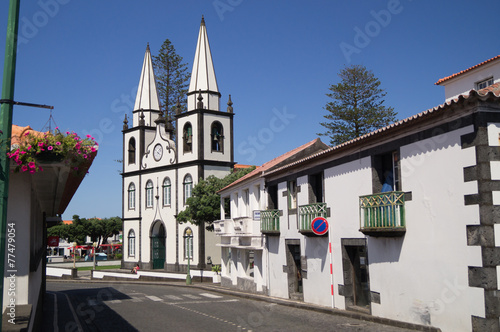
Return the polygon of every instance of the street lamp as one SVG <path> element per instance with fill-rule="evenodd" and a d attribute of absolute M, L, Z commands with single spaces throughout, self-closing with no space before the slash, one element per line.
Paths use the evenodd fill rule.
<path fill-rule="evenodd" d="M 93 244 L 93 270 L 95 270 L 96 266 L 96 250 L 97 244 L 95 241 Z"/>
<path fill-rule="evenodd" d="M 76 267 L 76 250 L 77 242 L 73 242 L 73 268 L 74 270 Z"/>
<path fill-rule="evenodd" d="M 187 242 L 187 252 L 188 264 L 187 268 L 186 285 L 191 285 L 192 282 L 190 272 L 190 251 L 191 251 L 190 247 L 192 235 L 192 232 L 190 228 L 188 228 L 185 233 L 184 238 Z"/>

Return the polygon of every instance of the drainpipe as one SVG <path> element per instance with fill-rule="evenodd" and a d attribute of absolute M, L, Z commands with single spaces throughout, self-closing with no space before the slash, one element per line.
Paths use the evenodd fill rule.
<path fill-rule="evenodd" d="M 13 104 L 9 102 L 0 104 L 0 129 L 3 133 L 0 137 L 4 139 L 4 147 L 0 151 L 0 196 L 1 200 L 0 205 L 0 270 L 3 276 L 5 269 L 5 243 L 6 235 L 7 213 L 9 182 L 9 159 L 5 153 L 10 150 L 10 143 L 12 127 L 12 122 Z M 3 78 L 1 99 L 11 101 L 14 99 L 15 76 L 17 49 L 17 40 L 19 20 L 19 16 L 20 0 L 10 0 L 7 31 Z M 0 306 L 3 311 L 4 278 L 1 279 L 0 286 Z M 0 314 L 0 327 L 2 323 L 2 319 Z M 12 269 L 16 269 L 15 265 Z"/>

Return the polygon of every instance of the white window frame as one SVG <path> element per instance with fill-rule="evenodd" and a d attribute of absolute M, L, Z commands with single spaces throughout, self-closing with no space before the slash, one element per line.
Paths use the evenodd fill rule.
<path fill-rule="evenodd" d="M 132 229 L 131 229 L 128 234 L 128 256 L 131 257 L 135 257 L 135 231 Z"/>
<path fill-rule="evenodd" d="M 183 182 L 184 190 L 184 205 L 186 205 L 187 201 L 187 199 L 191 197 L 192 196 L 193 182 L 192 178 L 190 174 L 187 174 L 184 178 L 184 184 Z"/>
<path fill-rule="evenodd" d="M 128 190 L 128 209 L 131 210 L 135 210 L 135 196 L 136 198 L 135 191 L 135 185 L 132 181 L 129 185 Z"/>
<path fill-rule="evenodd" d="M 163 204 L 164 206 L 168 206 L 171 205 L 171 182 L 169 178 L 167 177 L 166 177 L 163 182 Z"/>
<path fill-rule="evenodd" d="M 153 192 L 154 188 L 153 183 L 151 180 L 148 180 L 146 184 L 146 208 L 152 208 L 153 206 Z"/>
<path fill-rule="evenodd" d="M 480 81 L 475 84 L 476 88 L 476 90 L 479 90 L 487 87 L 493 84 L 494 82 L 494 78 L 492 77 L 490 77 L 486 79 Z"/>

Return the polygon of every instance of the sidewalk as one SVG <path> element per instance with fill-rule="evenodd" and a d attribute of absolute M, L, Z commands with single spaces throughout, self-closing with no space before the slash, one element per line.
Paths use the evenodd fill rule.
<path fill-rule="evenodd" d="M 127 269 L 110 269 L 93 272 L 100 278 L 92 278 L 92 271 L 78 271 L 78 277 L 73 279 L 51 278 L 46 280 L 50 282 L 95 283 L 115 283 L 119 284 L 128 283 L 151 284 L 162 286 L 189 287 L 250 299 L 320 312 L 343 316 L 360 320 L 368 321 L 401 328 L 412 329 L 418 331 L 430 331 L 434 332 L 441 331 L 440 329 L 433 327 L 408 323 L 357 312 L 332 308 L 313 304 L 295 300 L 272 297 L 264 294 L 248 293 L 232 288 L 224 287 L 217 283 L 209 282 L 205 277 L 196 281 L 193 277 L 193 282 L 190 286 L 185 284 L 185 274 L 179 274 L 175 280 L 168 277 L 173 274 L 169 273 L 146 271 L 139 271 L 138 275 L 133 274 Z M 156 276 L 152 277 L 147 275 L 158 275 L 165 274 L 165 278 Z"/>

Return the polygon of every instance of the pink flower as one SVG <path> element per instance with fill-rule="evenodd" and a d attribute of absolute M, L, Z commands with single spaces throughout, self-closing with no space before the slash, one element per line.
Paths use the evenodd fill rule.
<path fill-rule="evenodd" d="M 24 164 L 21 168 L 22 173 L 23 172 L 26 172 L 28 169 L 29 168 L 25 165 Z"/>
<path fill-rule="evenodd" d="M 39 166 L 38 169 L 39 171 L 43 171 L 42 167 Z"/>
<path fill-rule="evenodd" d="M 37 171 L 34 169 L 30 169 L 29 172 L 31 174 L 33 174 Z"/>
<path fill-rule="evenodd" d="M 52 146 L 48 146 L 48 148 L 46 148 L 50 151 L 54 149 L 53 148 Z"/>
<path fill-rule="evenodd" d="M 29 164 L 29 168 L 35 168 L 36 166 L 34 162 L 29 162 L 28 166 Z"/>
<path fill-rule="evenodd" d="M 93 137 L 89 134 L 87 134 L 86 136 L 87 138 L 91 138 Z"/>
<path fill-rule="evenodd" d="M 61 142 L 57 142 L 55 143 L 57 146 L 61 145 Z"/>
<path fill-rule="evenodd" d="M 43 142 L 39 142 L 38 145 L 38 146 L 43 147 L 44 145 L 44 143 Z"/>
<path fill-rule="evenodd" d="M 27 148 L 27 150 L 31 150 L 31 145 L 28 145 Z"/>
<path fill-rule="evenodd" d="M 71 133 L 68 131 L 65 133 L 68 135 Z"/>
<path fill-rule="evenodd" d="M 25 136 L 28 136 L 29 135 L 29 131 L 25 133 Z"/>

